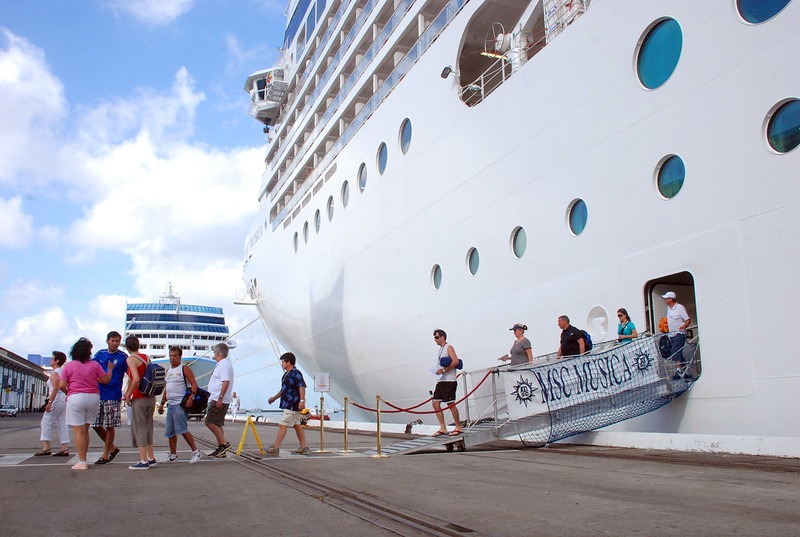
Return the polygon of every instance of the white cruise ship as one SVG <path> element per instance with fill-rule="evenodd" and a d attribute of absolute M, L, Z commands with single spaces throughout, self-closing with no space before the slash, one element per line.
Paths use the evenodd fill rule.
<path fill-rule="evenodd" d="M 800 362 L 789 333 L 794 333 L 800 212 L 800 72 L 795 54 L 800 47 L 800 0 L 583 0 L 292 0 L 287 7 L 287 26 L 279 62 L 247 77 L 250 111 L 267 133 L 265 168 L 257 193 L 261 208 L 244 243 L 244 281 L 270 329 L 307 371 L 329 373 L 332 393 L 373 407 L 377 396 L 405 408 L 425 400 L 436 379 L 429 373 L 436 356 L 432 330 L 442 328 L 469 370 L 491 369 L 514 342 L 507 328 L 516 322 L 527 323 L 535 355 L 551 354 L 559 345 L 558 315 L 565 314 L 600 343 L 616 339 L 616 310 L 625 306 L 640 332 L 656 332 L 666 309 L 660 295 L 673 290 L 689 312 L 702 349 L 702 376 L 681 398 L 657 410 L 577 438 L 578 442 L 800 456 Z M 406 423 L 415 417 L 396 413 L 389 418 Z"/>
<path fill-rule="evenodd" d="M 123 340 L 130 335 L 138 337 L 140 341 L 140 350 L 155 362 L 169 370 L 169 349 L 175 345 L 183 350 L 183 363 L 191 367 L 201 387 L 206 387 L 216 363 L 213 357 L 213 348 L 217 343 L 224 342 L 231 347 L 236 347 L 235 341 L 229 339 L 229 330 L 221 307 L 183 304 L 170 283 L 167 289 L 155 303 L 127 303 L 126 308 L 126 327 Z"/>

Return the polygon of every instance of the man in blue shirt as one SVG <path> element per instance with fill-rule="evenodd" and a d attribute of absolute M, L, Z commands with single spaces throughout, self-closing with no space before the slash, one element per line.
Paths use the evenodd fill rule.
<path fill-rule="evenodd" d="M 121 342 L 121 335 L 115 331 L 110 331 L 107 336 L 107 342 L 108 348 L 97 352 L 93 359 L 99 363 L 104 371 L 108 372 L 109 361 L 114 363 L 112 377 L 108 384 L 98 384 L 100 395 L 99 410 L 93 428 L 98 435 L 104 442 L 104 450 L 102 456 L 94 463 L 98 465 L 106 464 L 115 458 L 120 450 L 114 445 L 115 433 L 115 428 L 121 426 L 121 410 L 122 388 L 124 376 L 127 370 L 127 354 L 119 349 Z"/>
<path fill-rule="evenodd" d="M 280 391 L 267 400 L 271 404 L 280 397 L 280 407 L 283 412 L 275 442 L 266 452 L 271 455 L 280 455 L 280 445 L 285 437 L 288 427 L 294 427 L 301 447 L 293 453 L 303 455 L 309 455 L 310 451 L 307 446 L 304 431 L 300 422 L 301 411 L 305 408 L 305 395 L 306 385 L 302 374 L 296 367 L 296 358 L 293 353 L 287 352 L 280 357 L 281 365 L 285 372 L 282 379 Z"/>

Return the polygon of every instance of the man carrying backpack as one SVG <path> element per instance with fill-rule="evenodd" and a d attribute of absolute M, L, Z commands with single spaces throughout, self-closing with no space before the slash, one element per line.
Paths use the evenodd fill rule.
<path fill-rule="evenodd" d="M 140 461 L 128 467 L 132 470 L 146 470 L 157 463 L 153 448 L 153 421 L 156 403 L 154 395 L 145 394 L 140 391 L 140 380 L 144 377 L 149 361 L 147 356 L 139 352 L 139 339 L 134 336 L 128 336 L 124 345 L 130 354 L 127 360 L 129 380 L 127 389 L 124 395 L 123 399 L 133 413 L 133 422 L 132 427 L 134 444 L 139 450 Z"/>
<path fill-rule="evenodd" d="M 583 332 L 570 324 L 569 316 L 564 315 L 558 316 L 558 325 L 562 330 L 560 338 L 560 345 L 557 354 L 558 357 L 567 356 L 572 356 L 584 354 L 587 350 Z"/>
<path fill-rule="evenodd" d="M 182 435 L 193 452 L 189 464 L 198 463 L 202 455 L 196 444 L 188 426 L 188 418 L 187 414 L 194 401 L 193 397 L 188 397 L 186 410 L 180 406 L 188 390 L 194 396 L 197 392 L 198 388 L 195 377 L 190 367 L 182 363 L 182 348 L 174 346 L 169 349 L 170 369 L 165 372 L 166 387 L 158 409 L 159 414 L 163 413 L 165 404 L 168 404 L 165 426 L 165 435 L 168 439 L 170 453 L 166 462 L 174 462 L 178 460 L 177 451 L 177 435 Z"/>

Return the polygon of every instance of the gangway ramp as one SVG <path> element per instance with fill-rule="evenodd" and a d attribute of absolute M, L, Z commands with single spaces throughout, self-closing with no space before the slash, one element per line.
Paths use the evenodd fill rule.
<path fill-rule="evenodd" d="M 545 416 L 516 421 L 529 421 L 525 424 L 515 423 L 513 419 L 498 427 L 492 422 L 477 424 L 467 429 L 459 436 L 424 436 L 382 447 L 380 453 L 387 456 L 410 454 L 426 450 L 434 447 L 445 446 L 449 452 L 455 449 L 459 451 L 464 451 L 469 447 L 485 444 L 502 438 L 519 434 L 519 428 L 540 427 L 544 427 L 549 421 Z M 377 448 L 366 453 L 367 455 L 374 456 L 378 454 Z"/>
<path fill-rule="evenodd" d="M 473 388 L 474 396 L 467 400 L 467 415 L 480 416 L 458 436 L 425 436 L 380 448 L 381 455 L 410 454 L 438 446 L 463 451 L 470 447 L 518 435 L 526 446 L 538 447 L 578 434 L 597 429 L 651 412 L 671 402 L 685 392 L 700 376 L 698 338 L 692 338 L 672 355 L 662 350 L 661 339 L 671 336 L 667 334 L 640 338 L 629 344 L 605 346 L 590 354 L 560 359 L 550 357 L 526 366 L 498 368 L 472 373 L 484 380 L 491 371 L 492 379 L 481 392 Z M 371 450 L 368 455 L 377 455 L 377 450 Z"/>

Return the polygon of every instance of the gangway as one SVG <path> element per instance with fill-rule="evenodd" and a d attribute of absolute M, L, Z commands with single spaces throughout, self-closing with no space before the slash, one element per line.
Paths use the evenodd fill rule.
<path fill-rule="evenodd" d="M 439 446 L 464 451 L 470 447 L 518 435 L 528 447 L 540 447 L 564 438 L 610 425 L 656 410 L 679 397 L 700 377 L 699 338 L 687 334 L 680 333 L 645 336 L 626 344 L 611 342 L 598 345 L 591 353 L 559 359 L 553 355 L 538 357 L 532 365 L 493 368 L 472 372 L 461 378 L 481 378 L 481 383 L 471 389 L 473 394 L 467 401 L 467 416 L 478 415 L 459 436 L 424 436 L 381 448 L 381 455 L 410 454 Z M 368 455 L 376 455 L 378 450 L 371 450 Z M 492 382 L 482 382 L 488 375 Z"/>

